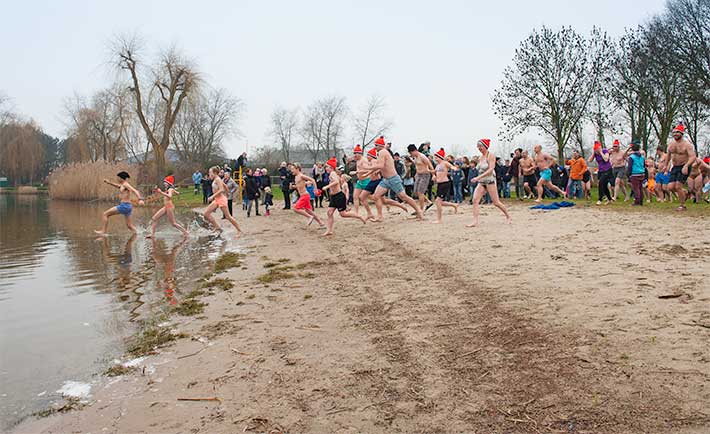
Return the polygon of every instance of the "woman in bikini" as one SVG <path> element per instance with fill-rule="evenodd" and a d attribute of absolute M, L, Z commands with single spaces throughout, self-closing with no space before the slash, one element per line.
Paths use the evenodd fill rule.
<path fill-rule="evenodd" d="M 144 202 L 143 198 L 139 191 L 129 184 L 127 180 L 131 177 L 127 172 L 122 171 L 117 174 L 119 180 L 116 184 L 104 178 L 103 182 L 119 189 L 120 202 L 118 206 L 113 207 L 105 211 L 102 215 L 102 229 L 93 231 L 97 234 L 103 236 L 107 235 L 107 231 L 109 218 L 114 215 L 120 214 L 124 215 L 126 226 L 135 234 L 137 231 L 131 220 L 132 208 L 132 204 L 130 200 L 131 193 L 135 194 L 138 198 L 138 204 L 142 206 Z"/>
<path fill-rule="evenodd" d="M 163 196 L 164 206 L 157 211 L 152 217 L 151 234 L 147 235 L 147 238 L 154 237 L 159 220 L 161 219 L 163 215 L 167 215 L 168 219 L 172 226 L 182 232 L 183 236 L 188 236 L 188 231 L 178 223 L 176 222 L 174 214 L 174 205 L 172 201 L 172 195 L 179 195 L 179 193 L 174 187 L 174 178 L 171 174 L 163 180 L 166 191 L 164 193 L 160 188 L 156 188 L 154 191 Z"/>
<path fill-rule="evenodd" d="M 696 157 L 691 164 L 687 182 L 689 194 L 693 196 L 693 202 L 696 203 L 702 199 L 703 178 L 703 174 L 710 169 L 710 167 L 700 158 Z"/>
<path fill-rule="evenodd" d="M 440 150 L 434 154 L 437 164 L 432 173 L 437 186 L 437 190 L 435 202 L 437 209 L 437 219 L 431 223 L 438 224 L 442 223 L 442 217 L 443 207 L 445 206 L 454 208 L 454 214 L 458 213 L 458 204 L 445 201 L 445 199 L 451 190 L 451 182 L 449 179 L 448 174 L 449 170 L 460 170 L 458 167 L 447 161 L 445 152 L 443 148 L 440 148 Z"/>
<path fill-rule="evenodd" d="M 485 193 L 488 192 L 493 204 L 500 209 L 506 218 L 507 223 L 511 224 L 511 218 L 506 208 L 502 203 L 499 198 L 496 185 L 496 176 L 494 171 L 496 162 L 495 155 L 489 151 L 490 143 L 490 139 L 480 139 L 477 144 L 478 150 L 482 154 L 476 167 L 478 171 L 479 175 L 473 178 L 472 182 L 476 182 L 477 186 L 474 192 L 473 199 L 473 208 L 474 222 L 466 227 L 474 227 L 478 225 L 480 202 Z"/>
<path fill-rule="evenodd" d="M 214 211 L 218 208 L 222 211 L 227 220 L 236 228 L 238 237 L 242 232 L 237 222 L 229 212 L 228 207 L 228 190 L 225 184 L 219 176 L 220 169 L 217 165 L 209 169 L 209 176 L 212 181 L 212 191 L 214 192 L 208 199 L 209 204 L 203 215 L 212 225 L 220 235 L 223 231 L 216 220 L 213 215 Z"/>

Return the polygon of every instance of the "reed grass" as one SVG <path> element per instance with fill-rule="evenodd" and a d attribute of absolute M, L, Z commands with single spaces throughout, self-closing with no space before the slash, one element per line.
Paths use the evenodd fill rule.
<path fill-rule="evenodd" d="M 95 162 L 89 162 L 73 163 L 61 166 L 50 174 L 48 183 L 50 199 L 81 200 L 85 201 L 94 200 L 112 200 L 116 198 L 118 192 L 115 188 L 102 182 L 103 178 L 117 183 L 116 174 L 121 171 L 127 171 L 131 177 L 128 181 L 136 188 L 140 179 L 138 166 L 118 162 L 114 163 L 100 160 Z"/>

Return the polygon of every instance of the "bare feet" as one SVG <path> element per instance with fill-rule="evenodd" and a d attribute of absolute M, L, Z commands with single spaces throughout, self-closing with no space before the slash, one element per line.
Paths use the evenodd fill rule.
<path fill-rule="evenodd" d="M 542 200 L 538 198 L 539 199 L 535 199 L 534 202 L 539 203 L 543 202 L 542 201 Z"/>
<path fill-rule="evenodd" d="M 476 220 L 475 222 L 470 224 L 466 225 L 466 227 L 471 228 L 476 227 L 478 226 L 478 222 Z"/>
<path fill-rule="evenodd" d="M 98 235 L 103 236 L 107 236 L 107 233 L 99 230 L 94 230 L 94 232 Z"/>
<path fill-rule="evenodd" d="M 440 220 L 435 220 L 437 221 L 433 221 L 430 223 L 435 224 L 440 224 L 443 222 Z"/>
<path fill-rule="evenodd" d="M 458 214 L 459 208 L 459 204 L 456 204 L 454 208 L 454 214 Z"/>
<path fill-rule="evenodd" d="M 507 218 L 506 216 L 506 223 L 510 225 L 512 224 L 512 219 L 509 215 Z"/>
<path fill-rule="evenodd" d="M 364 223 L 365 225 L 368 219 L 359 215 L 358 214 L 358 218 L 362 221 L 363 225 Z"/>
<path fill-rule="evenodd" d="M 327 236 L 331 236 L 334 234 L 331 232 L 326 232 L 321 235 L 325 237 Z"/>

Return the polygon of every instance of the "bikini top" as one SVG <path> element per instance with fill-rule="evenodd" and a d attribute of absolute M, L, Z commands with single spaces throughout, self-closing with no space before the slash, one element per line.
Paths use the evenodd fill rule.
<path fill-rule="evenodd" d="M 436 165 L 435 170 L 437 172 L 446 172 L 448 171 L 446 167 L 443 163 L 440 163 Z"/>

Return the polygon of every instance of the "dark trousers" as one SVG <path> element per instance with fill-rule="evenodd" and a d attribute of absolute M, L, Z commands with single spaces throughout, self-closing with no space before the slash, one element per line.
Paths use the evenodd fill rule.
<path fill-rule="evenodd" d="M 201 187 L 201 184 L 194 184 L 194 194 L 197 195 L 199 194 L 199 191 Z"/>
<path fill-rule="evenodd" d="M 638 175 L 634 175 L 630 177 L 632 190 L 634 195 L 634 205 L 643 205 L 643 182 L 645 177 L 642 173 Z"/>
<path fill-rule="evenodd" d="M 601 201 L 605 196 L 611 202 L 612 198 L 609 188 L 609 183 L 613 181 L 612 176 L 612 170 L 608 170 L 603 172 L 599 172 L 598 176 L 599 178 L 599 196 L 598 200 Z"/>
<path fill-rule="evenodd" d="M 228 210 L 230 215 L 233 215 L 233 201 L 234 200 L 230 199 L 228 201 Z"/>
<path fill-rule="evenodd" d="M 284 209 L 290 209 L 291 207 L 291 202 L 290 193 L 287 185 L 282 184 L 281 188 L 283 192 L 284 200 L 285 204 L 284 205 Z"/>

